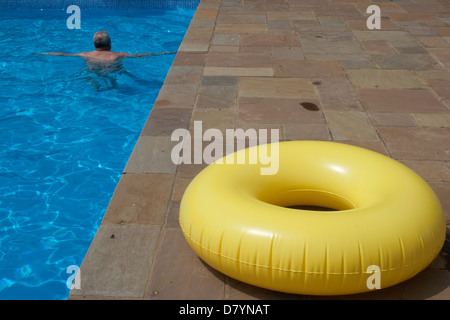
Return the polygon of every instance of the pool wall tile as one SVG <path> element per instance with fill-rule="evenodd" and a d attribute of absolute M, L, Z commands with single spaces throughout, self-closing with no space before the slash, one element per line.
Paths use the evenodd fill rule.
<path fill-rule="evenodd" d="M 50 1 L 46 0 L 2 0 L 0 4 L 0 8 L 31 9 L 39 8 L 40 9 L 66 9 L 71 5 L 76 5 L 83 8 L 121 9 L 152 8 L 160 8 L 169 9 L 180 8 L 195 9 L 200 1 L 198 0 L 54 0 Z"/>

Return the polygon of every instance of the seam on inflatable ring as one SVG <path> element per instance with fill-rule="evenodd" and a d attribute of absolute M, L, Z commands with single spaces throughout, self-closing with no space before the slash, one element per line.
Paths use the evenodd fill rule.
<path fill-rule="evenodd" d="M 183 232 L 191 241 L 202 249 L 218 256 L 222 258 L 248 265 L 268 269 L 272 269 L 278 271 L 289 272 L 310 274 L 329 275 L 344 275 L 367 274 L 372 274 L 372 272 L 365 272 L 367 271 L 359 272 L 342 272 L 338 273 L 324 272 L 319 272 L 300 270 L 296 270 L 280 268 L 270 267 L 263 265 L 261 265 L 244 261 L 229 257 L 218 253 L 202 245 L 198 242 L 193 239 L 190 235 L 185 233 L 183 228 L 181 227 Z M 426 259 L 422 259 L 417 262 L 412 264 L 404 265 L 400 267 L 391 268 L 385 269 L 380 269 L 381 272 L 398 270 L 407 267 L 411 267 L 421 263 Z M 429 260 L 431 256 L 430 257 L 425 260 Z"/>

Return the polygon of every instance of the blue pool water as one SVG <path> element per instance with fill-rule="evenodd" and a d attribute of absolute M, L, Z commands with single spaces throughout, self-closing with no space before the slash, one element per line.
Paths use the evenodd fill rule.
<path fill-rule="evenodd" d="M 112 50 L 133 53 L 177 51 L 194 13 L 194 9 L 158 9 L 120 10 L 81 9 L 81 29 L 67 29 L 66 22 L 70 15 L 64 10 L 25 10 L 1 9 L 0 30 L 0 299 L 66 299 L 69 293 L 66 282 L 71 273 L 66 272 L 69 266 L 80 266 L 101 221 L 118 181 L 161 87 L 175 55 L 166 55 L 123 60 L 122 70 L 103 76 L 90 72 L 83 58 L 36 55 L 32 52 L 61 51 L 71 53 L 94 50 L 92 38 L 96 31 L 105 29 L 112 38 Z"/>

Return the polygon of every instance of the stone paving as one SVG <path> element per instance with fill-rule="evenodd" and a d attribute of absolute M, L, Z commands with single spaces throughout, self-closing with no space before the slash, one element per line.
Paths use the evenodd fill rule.
<path fill-rule="evenodd" d="M 81 289 L 72 290 L 70 299 L 320 299 L 329 298 L 285 294 L 254 287 L 229 278 L 210 268 L 197 257 L 185 241 L 178 223 L 179 206 L 185 187 L 206 164 L 173 164 L 170 155 L 175 143 L 170 138 L 174 129 L 183 128 L 192 132 L 194 121 L 202 121 L 203 129 L 263 128 L 280 130 L 281 140 L 331 140 L 363 147 L 382 153 L 402 162 L 423 177 L 435 191 L 443 205 L 449 235 L 450 211 L 450 0 L 351 1 L 347 0 L 202 0 L 197 10 L 146 124 L 126 167 L 102 222 L 81 267 Z M 346 299 L 450 299 L 449 242 L 448 236 L 443 251 L 428 268 L 412 279 L 394 287 L 364 294 L 332 298 Z M 368 30 L 366 23 L 370 15 L 365 10 L 373 3 L 381 8 L 381 30 Z"/>

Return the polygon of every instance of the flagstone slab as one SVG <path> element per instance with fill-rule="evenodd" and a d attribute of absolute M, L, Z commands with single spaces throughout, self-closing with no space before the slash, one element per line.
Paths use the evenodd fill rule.
<path fill-rule="evenodd" d="M 392 70 L 422 70 L 440 68 L 436 60 L 428 54 L 397 54 L 393 55 L 381 54 L 372 54 L 371 56 L 374 61 L 381 69 Z"/>
<path fill-rule="evenodd" d="M 172 148 L 176 145 L 177 142 L 172 142 L 170 136 L 149 136 L 141 135 L 138 140 L 132 152 L 124 170 L 125 173 L 175 173 L 176 167 L 172 160 L 171 155 Z"/>
<path fill-rule="evenodd" d="M 206 28 L 214 28 L 215 22 L 216 21 L 215 17 L 210 17 L 212 18 L 207 17 L 203 18 L 193 18 L 190 24 L 191 27 Z"/>
<path fill-rule="evenodd" d="M 239 23 L 235 24 L 231 23 L 226 23 L 224 24 L 218 24 L 215 26 L 214 33 L 217 35 L 222 33 L 227 34 L 268 34 L 268 25 L 265 23 Z"/>
<path fill-rule="evenodd" d="M 419 41 L 421 45 L 427 48 L 448 48 L 450 47 L 450 43 L 443 37 L 435 36 L 424 36 L 422 37 L 416 37 L 418 41 Z"/>
<path fill-rule="evenodd" d="M 328 127 L 324 124 L 282 124 L 283 135 L 286 140 L 309 140 L 326 141 L 331 140 L 331 136 Z"/>
<path fill-rule="evenodd" d="M 192 112 L 191 108 L 179 108 L 157 107 L 158 108 L 153 108 L 141 132 L 141 135 L 151 135 L 156 136 L 171 135 L 173 131 L 179 128 L 188 128 Z"/>
<path fill-rule="evenodd" d="M 137 225 L 123 225 L 108 224 L 100 226 L 86 255 L 80 268 L 81 288 L 76 290 L 71 290 L 71 296 L 96 296 L 130 298 L 141 298 L 144 296 L 148 277 L 154 258 L 157 243 L 161 228 L 161 226 Z"/>
<path fill-rule="evenodd" d="M 214 34 L 211 44 L 214 45 L 223 45 L 232 46 L 239 45 L 240 39 L 240 35 L 235 33 L 226 33 L 222 34 Z"/>
<path fill-rule="evenodd" d="M 181 201 L 185 191 L 187 187 L 192 180 L 178 177 L 176 177 L 173 186 L 171 197 L 170 196 L 171 201 Z"/>
<path fill-rule="evenodd" d="M 117 224 L 162 225 L 165 217 L 174 179 L 174 174 L 141 174 L 129 173 L 122 176 L 117 186 L 102 222 L 104 224 Z"/>
<path fill-rule="evenodd" d="M 445 12 L 445 8 L 440 4 L 435 2 L 432 2 L 428 3 L 404 3 L 400 6 L 410 13 L 418 13 L 422 14 L 427 13 L 438 13 Z"/>
<path fill-rule="evenodd" d="M 181 44 L 178 50 L 180 52 L 184 51 L 189 52 L 207 52 L 210 46 L 210 42 L 208 39 L 202 40 L 193 40 L 185 39 Z"/>
<path fill-rule="evenodd" d="M 313 81 L 316 85 L 315 87 L 318 93 L 322 106 L 324 110 L 332 110 L 339 111 L 354 110 L 358 110 L 362 111 L 363 109 L 359 101 L 359 98 L 356 93 L 351 83 L 347 79 L 337 78 L 314 78 Z"/>
<path fill-rule="evenodd" d="M 225 276 L 217 271 L 206 265 L 195 253 L 189 246 L 180 228 L 164 228 L 155 258 L 155 264 L 152 272 L 149 286 L 146 291 L 145 298 L 152 300 L 164 300 L 168 299 L 173 300 L 201 300 L 222 299 L 225 285 Z"/>
<path fill-rule="evenodd" d="M 445 181 L 450 182 L 450 168 L 442 161 L 415 160 L 404 160 L 400 161 L 421 176 L 425 181 L 432 182 L 441 182 Z"/>
<path fill-rule="evenodd" d="M 174 60 L 172 65 L 175 66 L 204 66 L 206 59 L 206 54 L 202 52 L 195 52 L 182 51 L 178 52 Z"/>
<path fill-rule="evenodd" d="M 388 17 L 384 15 L 385 11 L 384 6 L 382 10 L 383 11 L 383 15 L 381 16 L 380 25 L 381 30 L 386 31 L 401 31 L 404 29 L 394 22 Z M 366 31 L 368 30 L 367 25 L 367 20 L 369 16 L 370 15 L 367 15 L 367 19 L 350 20 L 346 20 L 345 22 L 349 29 L 354 30 Z M 366 9 L 371 4 L 367 4 Z"/>
<path fill-rule="evenodd" d="M 366 113 L 358 111 L 325 111 L 325 116 L 333 138 L 336 141 L 342 140 L 365 141 L 378 141 L 379 139 L 375 129 L 372 125 Z"/>
<path fill-rule="evenodd" d="M 302 51 L 300 47 L 272 47 L 271 50 L 271 56 L 273 60 L 304 60 L 304 57 Z"/>
<path fill-rule="evenodd" d="M 198 88 L 198 85 L 169 85 L 167 84 L 162 87 L 156 100 L 154 104 L 154 108 L 165 107 L 176 107 L 180 108 L 183 107 L 190 108 L 194 105 Z"/>
<path fill-rule="evenodd" d="M 420 126 L 429 127 L 438 127 L 442 128 L 446 127 L 450 127 L 450 113 L 442 114 L 444 113 L 414 113 L 413 115 L 415 119 L 415 120 Z"/>
<path fill-rule="evenodd" d="M 203 76 L 201 84 L 203 86 L 236 86 L 237 84 L 237 77 L 223 76 Z"/>
<path fill-rule="evenodd" d="M 239 46 L 233 46 L 211 45 L 209 49 L 209 52 L 220 52 L 222 53 L 227 52 L 239 52 Z"/>
<path fill-rule="evenodd" d="M 405 13 L 397 12 L 393 12 L 389 14 L 389 17 L 393 20 L 400 23 L 400 22 L 405 23 L 411 23 L 415 24 L 420 23 L 426 25 L 431 25 L 435 23 L 439 23 L 439 21 L 433 14 L 427 13 L 413 13 L 403 12 Z"/>
<path fill-rule="evenodd" d="M 316 21 L 316 16 L 312 10 L 299 10 L 293 9 L 291 10 L 286 10 L 278 11 L 268 10 L 267 13 L 267 19 L 270 20 L 274 19 L 279 20 L 300 20 L 305 21 L 309 20 L 312 21 Z M 292 3 L 292 6 L 295 6 L 295 3 Z M 315 1 L 316 3 L 319 1 Z"/>
<path fill-rule="evenodd" d="M 204 69 L 203 76 L 222 76 L 243 77 L 270 77 L 274 75 L 273 67 L 205 67 Z"/>
<path fill-rule="evenodd" d="M 308 60 L 318 60 L 335 61 L 339 61 L 344 69 L 348 67 L 359 63 L 368 66 L 363 68 L 374 68 L 375 66 L 371 61 L 369 56 L 365 53 L 339 53 L 333 52 L 329 53 L 325 52 L 319 53 L 304 53 L 305 59 Z"/>
<path fill-rule="evenodd" d="M 448 196 L 450 193 L 450 182 L 430 182 L 429 184 L 430 186 L 436 194 L 439 199 L 443 209 L 446 221 L 447 227 L 450 223 L 450 197 Z"/>
<path fill-rule="evenodd" d="M 247 25 L 252 24 L 266 24 L 267 20 L 266 19 L 266 15 L 264 14 L 244 14 L 246 15 L 238 14 L 220 14 L 217 18 L 216 23 L 218 26 L 223 24 L 230 25 L 234 25 L 243 24 Z"/>
<path fill-rule="evenodd" d="M 184 39 L 189 40 L 210 40 L 213 32 L 213 28 L 211 27 L 189 27 L 185 35 Z"/>
<path fill-rule="evenodd" d="M 235 86 L 201 86 L 198 93 L 197 100 L 195 106 L 198 108 L 212 108 L 223 109 L 230 108 L 234 107 L 236 99 L 237 90 Z"/>
<path fill-rule="evenodd" d="M 373 4 L 373 2 L 381 2 L 383 3 L 379 6 L 382 7 L 382 12 L 391 14 L 394 13 L 408 13 L 405 9 L 401 7 L 401 3 L 398 4 L 393 2 L 388 2 L 376 0 L 374 1 L 363 1 L 353 2 L 353 5 L 359 10 L 365 14 L 368 7 L 368 6 Z"/>
<path fill-rule="evenodd" d="M 450 71 L 448 70 L 426 70 L 424 71 L 419 71 L 419 73 L 420 77 L 424 79 L 427 84 L 432 84 L 431 80 L 441 80 L 445 81 L 450 82 Z"/>
<path fill-rule="evenodd" d="M 171 85 L 194 85 L 200 83 L 201 79 L 203 68 L 202 66 L 174 66 L 170 68 L 170 69 L 166 77 L 164 84 Z"/>
<path fill-rule="evenodd" d="M 181 201 L 176 200 L 172 200 L 169 204 L 169 207 L 165 223 L 166 228 L 178 228 L 180 227 L 179 220 L 179 215 L 180 205 Z"/>
<path fill-rule="evenodd" d="M 329 31 L 324 31 L 310 32 L 300 35 L 299 38 L 301 41 L 305 40 L 310 41 L 315 41 L 316 43 L 321 42 L 325 43 L 326 42 L 336 42 L 355 41 L 357 40 L 354 36 L 353 32 L 350 30 L 331 30 Z"/>
<path fill-rule="evenodd" d="M 387 126 L 414 127 L 419 125 L 412 114 L 403 112 L 370 112 L 369 115 L 373 122 L 374 126 Z"/>
<path fill-rule="evenodd" d="M 260 34 L 246 34 L 242 35 L 241 46 L 246 47 L 273 47 L 300 46 L 296 36 L 292 35 L 266 34 L 268 35 Z"/>
<path fill-rule="evenodd" d="M 429 48 L 428 51 L 434 56 L 441 61 L 445 62 L 446 61 L 450 61 L 450 50 L 447 48 Z"/>
<path fill-rule="evenodd" d="M 420 45 L 416 43 L 408 42 L 398 42 L 390 44 L 395 48 L 395 50 L 399 52 L 397 53 L 404 54 L 424 54 L 426 55 L 430 53 L 425 49 L 425 48 Z"/>
<path fill-rule="evenodd" d="M 407 26 L 403 26 L 403 29 L 407 31 L 412 35 L 416 37 L 421 36 L 436 36 L 436 33 L 432 31 L 429 27 L 414 25 L 405 25 Z"/>
<path fill-rule="evenodd" d="M 342 23 L 330 24 L 321 24 L 320 22 L 316 21 L 307 21 L 306 23 L 302 20 L 294 20 L 293 24 L 296 31 L 301 34 L 303 33 L 316 32 L 322 32 L 331 31 L 342 30 L 346 30 L 348 29 L 347 25 L 343 22 Z"/>
<path fill-rule="evenodd" d="M 273 65 L 274 65 L 275 76 L 278 77 L 301 78 L 326 78 L 345 77 L 345 74 L 339 62 L 335 61 L 321 61 L 317 60 L 313 61 L 309 60 L 298 61 L 288 60 L 286 61 L 274 61 Z"/>
<path fill-rule="evenodd" d="M 441 36 L 450 36 L 450 27 L 446 26 L 444 27 L 433 27 L 432 30 L 437 34 Z"/>
<path fill-rule="evenodd" d="M 313 99 L 317 99 L 315 90 L 309 79 L 299 78 L 270 78 L 244 77 L 239 79 L 238 90 L 238 97 L 248 97 L 271 98 L 292 98 Z"/>
<path fill-rule="evenodd" d="M 315 13 L 318 15 L 343 16 L 346 17 L 360 17 L 362 16 L 360 12 L 351 4 L 343 3 L 329 3 L 331 4 L 326 4 L 319 7 L 315 9 Z"/>
<path fill-rule="evenodd" d="M 440 98 L 445 99 L 450 99 L 450 80 L 431 79 L 427 81 L 427 82 Z"/>
<path fill-rule="evenodd" d="M 346 72 L 350 80 L 356 87 L 365 88 L 421 88 L 425 86 L 424 84 L 415 72 L 411 70 L 385 70 L 363 69 L 346 69 Z"/>
<path fill-rule="evenodd" d="M 317 105 L 318 101 L 298 99 L 274 98 L 247 98 L 241 97 L 238 102 L 237 118 L 240 120 L 251 123 L 289 123 L 304 124 L 325 123 L 323 114 L 320 110 L 316 111 L 311 111 L 304 108 L 301 104 L 305 102 L 313 103 Z"/>
<path fill-rule="evenodd" d="M 206 67 L 246 67 L 250 68 L 253 67 L 268 68 L 273 67 L 268 53 L 240 52 L 234 53 L 230 52 L 228 53 L 209 53 L 208 57 L 206 61 Z"/>
<path fill-rule="evenodd" d="M 415 127 L 377 127 L 377 129 L 392 155 L 395 159 L 408 160 L 450 160 L 450 139 L 448 138 L 450 135 L 450 128 Z"/>
<path fill-rule="evenodd" d="M 416 43 L 415 37 L 405 31 L 385 31 L 381 30 L 371 31 L 353 30 L 354 36 L 360 41 L 388 41 L 392 43 Z"/>
<path fill-rule="evenodd" d="M 367 57 L 360 57 L 362 58 L 355 59 L 351 59 L 347 60 L 347 59 L 340 60 L 341 66 L 345 69 L 366 69 L 370 68 L 375 69 L 376 67 L 373 61 L 371 60 Z"/>
<path fill-rule="evenodd" d="M 302 49 L 305 53 L 322 53 L 320 52 L 329 53 L 365 53 L 359 42 L 355 40 L 330 41 L 326 39 L 325 40 L 321 38 L 315 39 L 311 39 L 301 38 L 300 41 Z"/>
<path fill-rule="evenodd" d="M 430 91 L 426 90 L 394 89 L 367 89 L 359 89 L 359 93 L 362 103 L 366 109 L 372 112 L 436 112 L 441 113 L 450 111 Z"/>
<path fill-rule="evenodd" d="M 372 41 L 362 41 L 361 43 L 367 53 L 372 54 L 395 54 L 397 53 L 394 49 L 389 43 L 388 41 L 376 40 Z"/>
<path fill-rule="evenodd" d="M 294 30 L 292 22 L 288 20 L 275 20 L 271 19 L 273 20 L 268 20 L 268 29 L 272 31 L 277 30 Z"/>
<path fill-rule="evenodd" d="M 210 128 L 219 129 L 224 134 L 226 129 L 234 127 L 234 110 L 229 108 L 229 109 L 203 108 L 196 108 L 193 113 L 192 119 L 196 119 L 194 121 L 202 121 L 202 131 Z M 194 130 L 194 122 L 191 122 L 190 131 Z"/>
<path fill-rule="evenodd" d="M 388 151 L 387 151 L 385 146 L 383 142 L 381 141 L 373 141 L 353 140 L 339 140 L 341 141 L 337 141 L 337 142 L 363 148 L 366 149 L 388 156 L 390 156 Z"/>
<path fill-rule="evenodd" d="M 206 9 L 198 8 L 195 13 L 193 19 L 193 20 L 197 20 L 199 18 L 216 18 L 217 14 L 218 14 L 218 10 L 214 9 Z"/>

